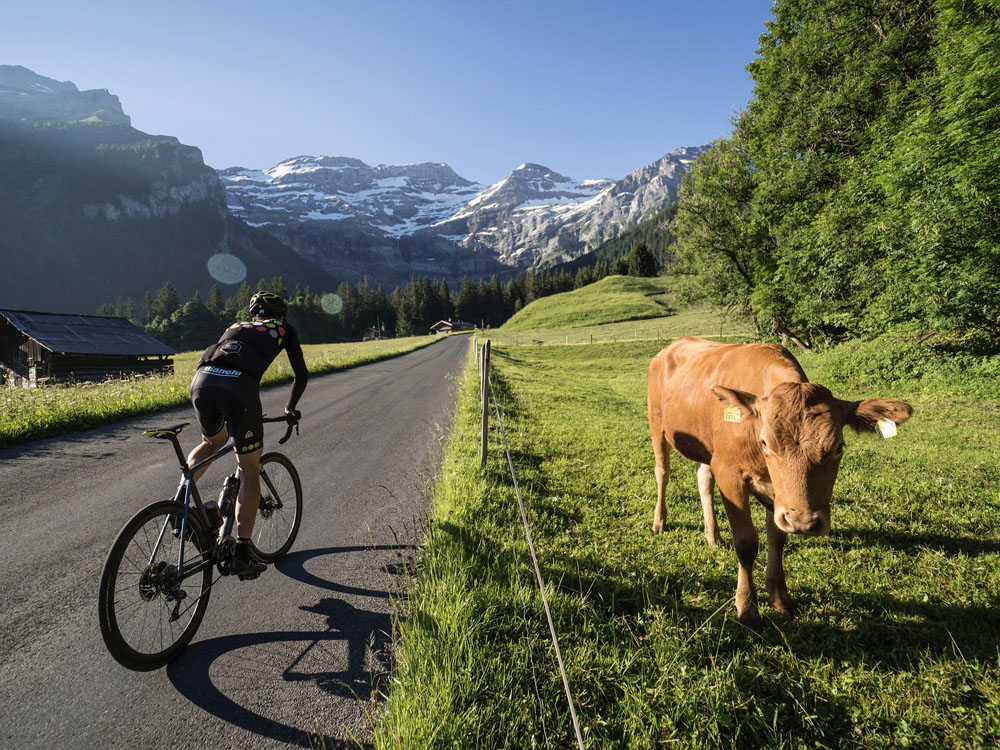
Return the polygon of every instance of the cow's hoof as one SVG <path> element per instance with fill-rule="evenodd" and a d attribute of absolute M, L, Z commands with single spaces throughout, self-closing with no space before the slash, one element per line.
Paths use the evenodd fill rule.
<path fill-rule="evenodd" d="M 762 627 L 764 623 L 763 619 L 756 607 L 747 607 L 742 613 L 738 614 L 737 619 L 744 625 L 753 629 L 758 629 Z"/>
<path fill-rule="evenodd" d="M 664 525 L 663 521 L 653 522 L 652 529 L 652 533 L 661 533 L 664 529 Z"/>
<path fill-rule="evenodd" d="M 781 601 L 783 600 L 777 600 L 772 602 L 774 609 L 781 614 L 789 618 L 794 619 L 797 614 L 797 607 L 789 600 Z"/>
<path fill-rule="evenodd" d="M 713 548 L 719 548 L 721 544 L 721 538 L 719 534 L 710 535 L 706 533 L 705 538 L 708 545 Z"/>

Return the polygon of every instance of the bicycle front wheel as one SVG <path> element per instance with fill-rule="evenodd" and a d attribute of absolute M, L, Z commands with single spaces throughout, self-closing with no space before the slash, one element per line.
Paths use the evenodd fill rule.
<path fill-rule="evenodd" d="M 99 597 L 99 617 L 101 633 L 112 656 L 125 667 L 139 671 L 156 669 L 168 663 L 190 642 L 204 617 L 211 589 L 213 568 L 210 564 L 192 575 L 178 577 L 183 507 L 174 501 L 160 501 L 140 510 L 123 528 L 108 554 L 100 582 Z M 189 569 L 207 559 L 211 543 L 195 516 L 189 513 L 185 535 L 183 567 Z"/>
<path fill-rule="evenodd" d="M 276 562 L 286 554 L 296 538 L 300 525 L 303 506 L 301 484 L 295 467 L 287 457 L 278 453 L 267 453 L 260 459 L 261 489 L 261 499 L 252 535 L 252 539 L 257 556 L 266 562 Z"/>

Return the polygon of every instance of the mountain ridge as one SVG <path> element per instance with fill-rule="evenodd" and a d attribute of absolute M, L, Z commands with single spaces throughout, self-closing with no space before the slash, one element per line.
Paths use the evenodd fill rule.
<path fill-rule="evenodd" d="M 368 276 L 387 284 L 400 283 L 412 272 L 443 276 L 452 280 L 482 272 L 508 273 L 574 259 L 675 200 L 682 176 L 704 147 L 681 147 L 617 180 L 603 179 L 575 180 L 538 163 L 525 162 L 488 187 L 462 178 L 445 163 L 370 166 L 353 157 L 299 156 L 284 160 L 266 171 L 236 167 L 218 170 L 227 191 L 229 209 L 252 225 L 272 234 L 336 275 L 356 277 L 360 269 L 351 267 L 359 252 L 369 261 Z"/>

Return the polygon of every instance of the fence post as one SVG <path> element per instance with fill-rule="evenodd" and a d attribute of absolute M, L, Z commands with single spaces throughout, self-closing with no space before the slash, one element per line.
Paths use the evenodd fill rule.
<path fill-rule="evenodd" d="M 482 383 L 482 429 L 481 452 L 481 470 L 485 469 L 486 465 L 488 434 L 488 412 L 489 390 L 488 376 L 491 344 L 488 338 L 483 346 L 482 363 L 483 361 L 481 385 Z"/>

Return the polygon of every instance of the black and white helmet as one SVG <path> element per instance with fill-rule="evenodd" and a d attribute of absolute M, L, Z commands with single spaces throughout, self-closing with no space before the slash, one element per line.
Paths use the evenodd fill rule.
<path fill-rule="evenodd" d="M 281 296 L 269 291 L 259 291 L 252 296 L 249 305 L 251 316 L 265 315 L 282 319 L 286 316 L 288 309 L 287 303 Z"/>

